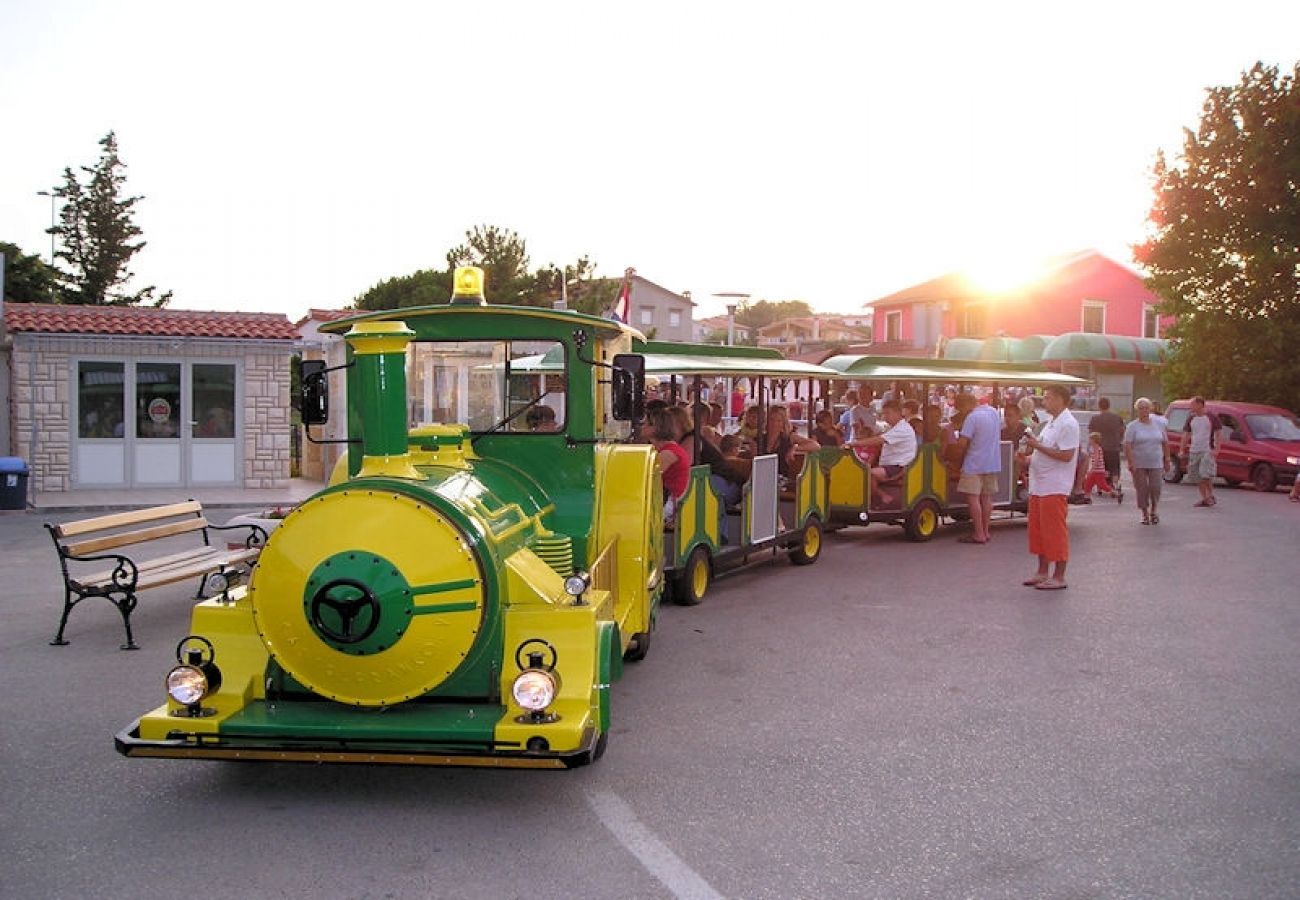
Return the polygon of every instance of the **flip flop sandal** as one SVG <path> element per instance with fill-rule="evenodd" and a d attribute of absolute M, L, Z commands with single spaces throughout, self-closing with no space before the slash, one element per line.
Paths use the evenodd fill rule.
<path fill-rule="evenodd" d="M 957 542 L 967 544 L 979 544 L 981 545 L 989 542 L 986 540 L 979 540 L 971 536 L 962 536 L 957 539 Z"/>
<path fill-rule="evenodd" d="M 1069 586 L 1065 583 L 1056 581 L 1051 579 L 1047 579 L 1035 586 L 1037 590 L 1063 590 Z"/>
<path fill-rule="evenodd" d="M 1046 577 L 1032 576 L 1030 578 L 1026 579 L 1021 583 L 1025 586 L 1036 587 L 1049 579 Z"/>

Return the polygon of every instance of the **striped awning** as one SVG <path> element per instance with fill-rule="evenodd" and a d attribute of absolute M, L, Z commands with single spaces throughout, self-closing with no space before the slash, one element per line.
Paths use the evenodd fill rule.
<path fill-rule="evenodd" d="M 1168 345 L 1167 340 L 1078 332 L 1061 335 L 1051 340 L 1044 348 L 1041 359 L 1046 362 L 1084 361 L 1102 363 L 1127 363 L 1135 365 L 1154 366 L 1164 365 L 1167 361 Z"/>

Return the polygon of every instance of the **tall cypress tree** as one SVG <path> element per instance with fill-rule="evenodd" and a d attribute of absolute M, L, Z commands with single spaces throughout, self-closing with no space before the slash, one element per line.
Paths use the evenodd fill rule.
<path fill-rule="evenodd" d="M 115 133 L 110 132 L 99 142 L 103 151 L 95 167 L 80 167 L 87 179 L 84 185 L 70 168 L 65 169 L 63 185 L 55 193 L 64 200 L 60 225 L 51 230 L 61 238 L 62 247 L 56 255 L 68 265 L 63 287 L 66 302 L 90 305 L 134 305 L 146 302 L 163 307 L 172 297 L 171 291 L 156 297 L 153 285 L 132 294 L 123 293 L 120 288 L 134 276 L 128 268 L 131 258 L 147 244 L 140 239 L 142 232 L 133 222 L 134 206 L 144 197 L 123 195 L 126 167 L 119 157 Z"/>

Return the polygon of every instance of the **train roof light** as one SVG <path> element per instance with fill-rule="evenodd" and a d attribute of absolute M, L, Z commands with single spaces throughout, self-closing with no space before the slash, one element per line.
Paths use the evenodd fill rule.
<path fill-rule="evenodd" d="M 453 293 L 450 301 L 450 305 L 486 305 L 484 293 L 484 273 L 482 268 L 471 266 L 462 266 L 455 269 L 453 281 Z"/>

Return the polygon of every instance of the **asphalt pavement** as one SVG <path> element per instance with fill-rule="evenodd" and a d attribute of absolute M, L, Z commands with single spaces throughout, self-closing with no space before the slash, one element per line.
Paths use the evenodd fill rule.
<path fill-rule="evenodd" d="M 1275 493 L 1220 489 L 1217 508 L 1194 509 L 1195 488 L 1166 485 L 1160 526 L 1141 526 L 1131 501 L 1071 508 L 1073 554 L 1067 591 L 1039 592 L 1019 584 L 1032 570 L 1023 520 L 997 523 L 989 546 L 958 544 L 959 526 L 946 526 L 931 543 L 912 544 L 887 525 L 832 534 L 817 565 L 797 568 L 780 559 L 719 581 L 699 608 L 665 607 L 647 660 L 630 666 L 613 691 L 614 728 L 607 755 L 592 767 L 560 773 L 127 760 L 113 751 L 113 733 L 162 698 L 162 677 L 188 621 L 186 585 L 148 591 L 133 619 L 140 652 L 120 652 L 121 623 L 112 607 L 91 601 L 73 614 L 67 647 L 50 647 L 62 596 L 55 555 L 41 522 L 72 512 L 0 514 L 0 894 L 16 898 L 613 898 L 1044 897 L 1295 898 L 1300 891 L 1300 570 L 1296 552 L 1300 506 Z"/>

